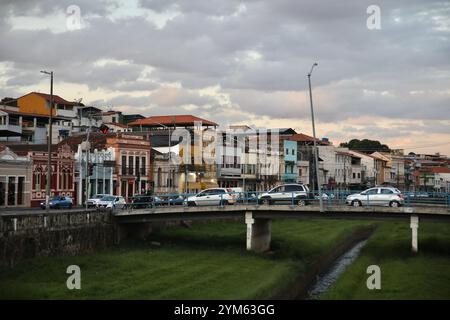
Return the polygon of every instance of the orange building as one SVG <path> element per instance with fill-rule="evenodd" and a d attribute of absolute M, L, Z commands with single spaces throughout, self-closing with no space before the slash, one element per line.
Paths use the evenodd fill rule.
<path fill-rule="evenodd" d="M 31 92 L 17 99 L 17 105 L 19 109 L 19 112 L 48 116 L 49 112 L 51 96 L 47 94 L 35 92 Z M 73 107 L 79 103 L 76 102 L 70 102 L 64 99 L 57 95 L 53 95 L 54 106 L 53 107 L 53 116 L 72 117 L 76 117 L 76 112 Z"/>

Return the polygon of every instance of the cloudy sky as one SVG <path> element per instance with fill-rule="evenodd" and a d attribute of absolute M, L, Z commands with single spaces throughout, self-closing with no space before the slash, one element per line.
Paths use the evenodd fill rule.
<path fill-rule="evenodd" d="M 102 1 L 80 0 L 0 0 L 0 97 L 18 97 L 30 91 L 49 92 L 49 81 L 39 71 L 45 69 L 55 71 L 55 93 L 70 101 L 82 98 L 84 103 L 143 115 L 192 114 L 218 122 L 223 127 L 230 124 L 246 124 L 258 127 L 290 127 L 311 135 L 311 126 L 306 76 L 315 60 L 319 64 L 312 76 L 318 135 L 338 143 L 353 138 L 379 139 L 393 147 L 404 148 L 408 151 L 450 153 L 450 2 L 429 0 L 350 0 L 346 1 L 288 0 L 252 0 L 246 1 L 224 0 L 106 0 Z M 366 27 L 374 15 L 366 10 L 371 4 L 380 7 L 380 30 Z"/>

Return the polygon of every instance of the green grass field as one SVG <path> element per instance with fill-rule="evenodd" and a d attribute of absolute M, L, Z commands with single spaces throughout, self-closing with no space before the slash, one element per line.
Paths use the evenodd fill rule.
<path fill-rule="evenodd" d="M 190 229 L 179 227 L 170 228 L 153 235 L 150 240 L 160 242 L 162 246 L 153 246 L 148 243 L 129 243 L 113 249 L 87 255 L 37 258 L 22 264 L 11 270 L 0 271 L 0 299 L 16 298 L 21 299 L 248 299 L 269 298 L 279 291 L 293 284 L 294 279 L 310 270 L 312 265 L 346 239 L 358 228 L 374 224 L 368 221 L 314 220 L 302 221 L 287 220 L 274 222 L 272 228 L 272 242 L 273 252 L 262 254 L 251 253 L 245 250 L 246 229 L 244 223 L 232 222 L 196 224 Z M 450 299 L 450 223 L 420 223 L 419 236 L 419 254 L 413 254 L 410 250 L 410 232 L 409 223 L 377 222 L 378 227 L 359 257 L 343 274 L 323 299 L 418 299 L 427 298 Z M 366 286 L 366 267 L 375 263 L 381 267 L 381 290 L 369 291 Z M 78 265 L 81 269 L 81 290 L 67 290 L 66 285 L 66 268 L 70 265 Z"/>
<path fill-rule="evenodd" d="M 335 245 L 342 241 L 357 228 L 370 222 L 322 221 L 316 221 L 277 221 L 273 223 L 273 245 L 276 251 L 271 254 L 258 254 L 245 251 L 246 224 L 236 222 L 201 224 L 194 225 L 191 230 L 181 227 L 171 228 L 153 236 L 153 240 L 160 241 L 162 245 L 159 248 L 141 244 L 124 246 L 99 253 L 72 257 L 58 257 L 38 258 L 18 266 L 13 270 L 0 272 L 0 298 L 63 299 L 232 299 L 267 298 L 290 284 L 295 277 L 306 270 L 316 259 L 332 250 Z M 78 265 L 81 269 L 81 290 L 67 290 L 66 285 L 66 268 L 70 265 Z"/>
<path fill-rule="evenodd" d="M 357 259 L 341 276 L 332 287 L 322 298 L 327 299 L 450 299 L 450 223 L 421 222 L 419 229 L 419 250 L 417 254 L 411 252 L 411 231 L 408 224 L 402 223 L 383 223 L 369 240 Z M 381 290 L 368 290 L 365 282 L 369 276 L 366 272 L 368 265 L 378 265 L 381 270 Z"/>

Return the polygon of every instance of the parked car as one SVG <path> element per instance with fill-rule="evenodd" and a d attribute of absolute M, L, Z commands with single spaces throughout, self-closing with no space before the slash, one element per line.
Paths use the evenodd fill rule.
<path fill-rule="evenodd" d="M 322 194 L 322 200 L 327 200 L 331 199 L 331 200 L 335 198 L 334 194 L 332 193 L 326 194 L 328 193 L 324 192 Z M 319 200 L 319 196 L 318 194 L 314 196 L 314 199 Z"/>
<path fill-rule="evenodd" d="M 366 190 L 362 192 L 349 195 L 346 199 L 346 203 L 351 206 L 358 207 L 364 205 L 378 205 L 385 206 L 398 207 L 404 204 L 404 196 L 401 191 L 396 188 L 390 187 L 375 187 Z"/>
<path fill-rule="evenodd" d="M 96 206 L 101 209 L 103 208 L 107 208 L 122 209 L 126 207 L 126 202 L 123 196 L 117 196 L 109 195 L 104 197 L 98 202 Z"/>
<path fill-rule="evenodd" d="M 151 207 L 155 206 L 159 199 L 160 198 L 149 195 L 141 194 L 143 195 L 136 195 L 131 198 L 131 202 L 130 206 L 134 209 L 150 208 Z"/>
<path fill-rule="evenodd" d="M 240 194 L 239 195 L 237 199 L 236 198 L 237 203 L 256 203 L 258 199 L 257 195 L 254 193 L 242 193 Z"/>
<path fill-rule="evenodd" d="M 87 201 L 87 207 L 96 207 L 97 203 L 104 197 L 109 195 L 107 194 L 97 194 L 91 198 L 90 197 Z"/>
<path fill-rule="evenodd" d="M 231 188 L 209 188 L 211 189 L 206 189 L 195 195 L 187 198 L 187 202 L 188 206 L 214 205 L 223 205 L 232 204 L 236 203 L 237 196 Z"/>
<path fill-rule="evenodd" d="M 155 197 L 155 205 L 160 206 L 164 206 L 164 205 L 168 206 L 177 205 L 182 205 L 185 203 L 185 199 L 183 196 L 179 195 L 169 195 L 167 196 L 163 196 Z"/>
<path fill-rule="evenodd" d="M 55 209 L 66 208 L 71 209 L 73 205 L 73 201 L 72 198 L 64 196 L 54 196 L 49 199 L 49 206 L 51 209 Z M 40 207 L 43 209 L 46 209 L 46 203 L 45 201 L 40 203 Z"/>
<path fill-rule="evenodd" d="M 273 188 L 267 192 L 260 195 L 259 197 L 259 201 L 261 204 L 270 205 L 276 203 L 276 202 L 293 203 L 300 206 L 303 206 L 309 203 L 312 198 L 309 188 L 305 185 L 297 184 L 283 184 L 285 185 L 280 185 Z"/>

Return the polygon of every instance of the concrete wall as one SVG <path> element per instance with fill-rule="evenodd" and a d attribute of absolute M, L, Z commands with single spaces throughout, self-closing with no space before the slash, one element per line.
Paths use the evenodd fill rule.
<path fill-rule="evenodd" d="M 23 215 L 13 216 L 0 216 L 0 267 L 12 267 L 24 260 L 42 256 L 65 255 L 74 255 L 86 252 L 92 252 L 99 249 L 103 249 L 114 245 L 116 230 L 109 212 L 74 212 L 70 213 L 59 213 Z"/>

